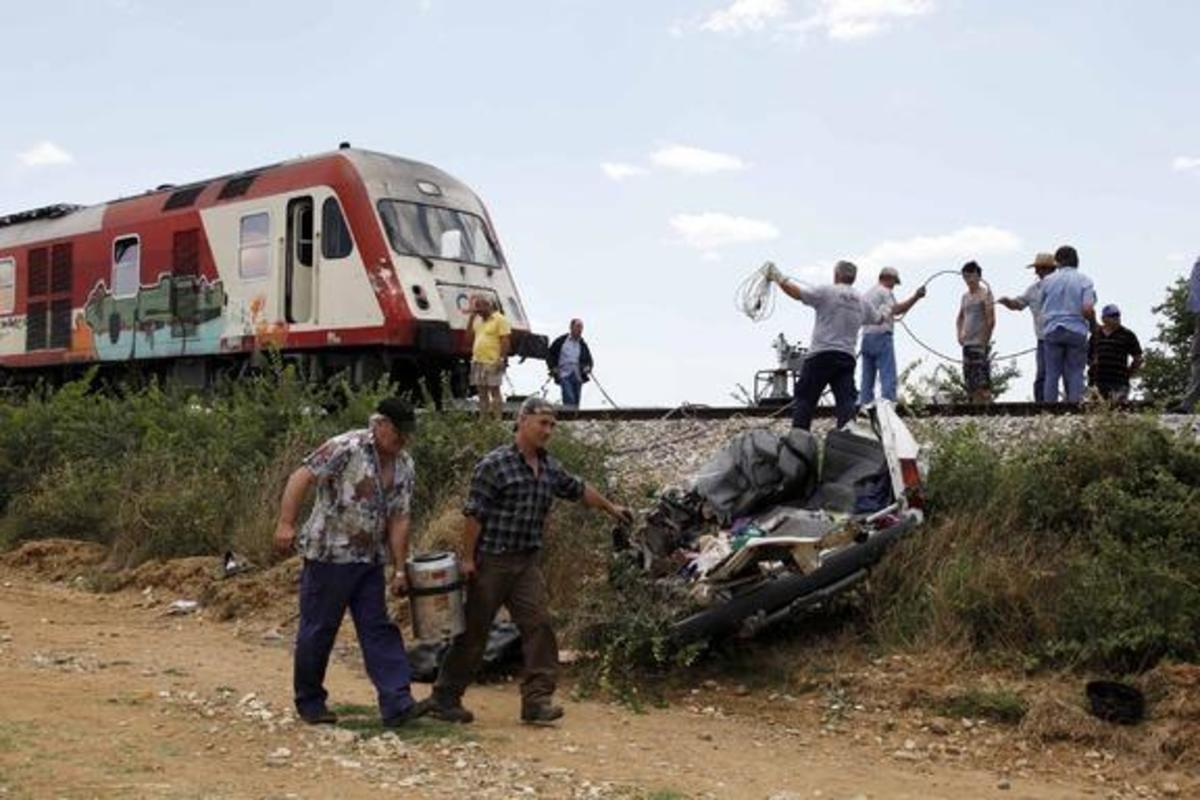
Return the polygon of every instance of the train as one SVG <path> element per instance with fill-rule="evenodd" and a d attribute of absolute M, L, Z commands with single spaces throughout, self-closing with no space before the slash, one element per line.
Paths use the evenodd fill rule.
<path fill-rule="evenodd" d="M 9 384 L 65 380 L 94 368 L 102 372 L 146 372 L 195 386 L 208 386 L 221 375 L 238 374 L 267 362 L 270 352 L 315 380 L 341 375 L 361 386 L 385 377 L 410 386 L 423 379 L 434 393 L 447 380 L 455 394 L 464 394 L 471 344 L 465 328 L 473 295 L 487 295 L 512 323 L 512 355 L 544 359 L 548 340 L 535 332 L 485 205 L 468 186 L 434 166 L 341 143 L 335 150 L 182 185 L 163 185 L 145 193 L 91 206 L 61 204 L 0 216 L 0 379 Z"/>

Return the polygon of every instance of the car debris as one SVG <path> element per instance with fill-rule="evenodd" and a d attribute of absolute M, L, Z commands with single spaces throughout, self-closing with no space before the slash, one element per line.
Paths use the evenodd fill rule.
<path fill-rule="evenodd" d="M 864 406 L 855 420 L 821 439 L 806 431 L 793 430 L 782 437 L 764 428 L 739 433 L 695 475 L 686 488 L 666 491 L 633 531 L 613 534 L 616 553 L 635 564 L 651 579 L 681 598 L 681 614 L 672 631 L 681 644 L 733 635 L 752 636 L 768 626 L 821 603 L 862 580 L 893 543 L 923 524 L 919 445 L 888 400 Z"/>

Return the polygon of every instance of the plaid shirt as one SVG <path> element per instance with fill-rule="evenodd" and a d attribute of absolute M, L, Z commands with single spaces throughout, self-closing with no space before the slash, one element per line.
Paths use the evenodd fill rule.
<path fill-rule="evenodd" d="M 566 471 L 558 461 L 543 451 L 538 452 L 542 469 L 536 476 L 514 443 L 497 448 L 486 455 L 476 466 L 463 513 L 476 518 L 483 528 L 478 547 L 482 552 L 495 554 L 534 551 L 541 548 L 545 520 L 554 496 L 578 501 L 584 495 L 584 484 L 582 480 Z"/>
<path fill-rule="evenodd" d="M 304 459 L 304 464 L 318 479 L 315 501 L 310 515 L 299 533 L 299 550 L 306 559 L 332 563 L 384 563 L 389 559 L 388 522 L 391 518 L 409 514 L 415 476 L 412 458 L 405 452 L 395 458 L 393 482 L 387 487 L 381 486 L 378 461 L 370 429 L 351 431 L 332 438 Z"/>

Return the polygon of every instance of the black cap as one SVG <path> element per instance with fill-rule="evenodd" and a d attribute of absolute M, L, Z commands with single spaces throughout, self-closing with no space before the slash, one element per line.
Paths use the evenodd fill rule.
<path fill-rule="evenodd" d="M 397 397 L 389 397 L 381 400 L 376 407 L 376 412 L 386 417 L 400 432 L 413 432 L 416 427 L 416 419 L 413 409 L 405 402 Z"/>

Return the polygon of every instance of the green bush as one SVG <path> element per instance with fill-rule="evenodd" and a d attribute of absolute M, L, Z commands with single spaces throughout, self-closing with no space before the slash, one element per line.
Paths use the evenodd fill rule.
<path fill-rule="evenodd" d="M 907 646 L 947 644 L 1010 658 L 1018 663 L 1093 667 L 1118 671 L 1146 668 L 1166 656 L 1188 660 L 1200 659 L 1200 540 L 1194 533 L 1200 514 L 1200 447 L 1195 440 L 1170 433 L 1153 420 L 1104 413 L 1088 419 L 1083 430 L 1028 443 L 1002 456 L 984 442 L 978 430 L 968 426 L 938 440 L 928 476 L 929 524 L 885 561 L 872 582 L 871 627 L 881 642 Z"/>

